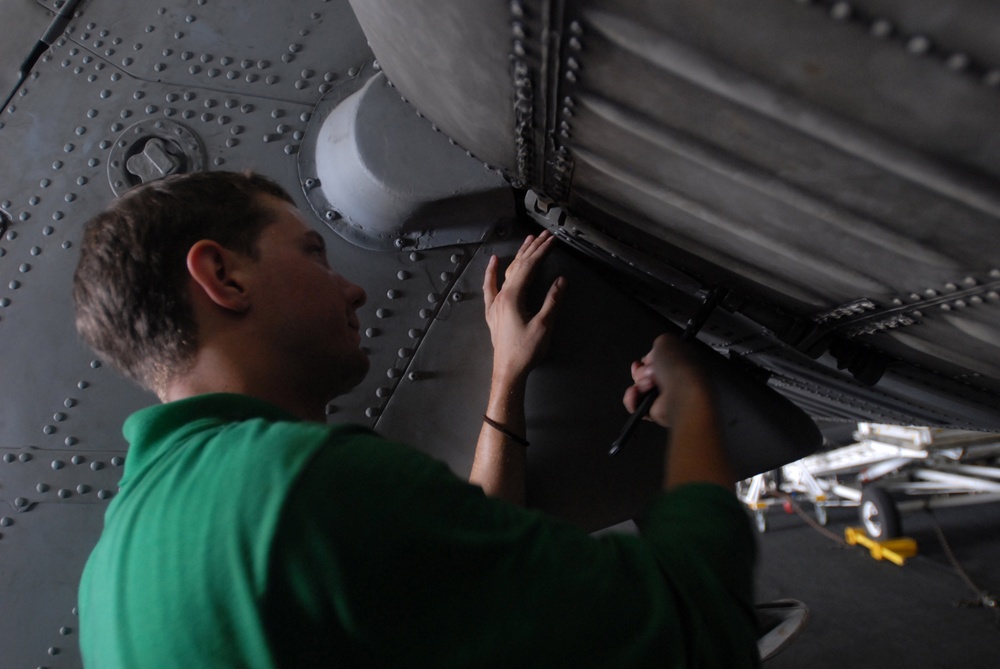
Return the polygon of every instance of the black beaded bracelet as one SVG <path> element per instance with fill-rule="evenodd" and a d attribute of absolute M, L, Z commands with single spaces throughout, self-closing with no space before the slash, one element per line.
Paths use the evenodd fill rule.
<path fill-rule="evenodd" d="M 502 433 L 512 440 L 526 448 L 529 447 L 529 443 L 526 438 L 514 433 L 501 424 L 491 419 L 484 414 L 483 419 L 486 423 L 486 424 Z"/>

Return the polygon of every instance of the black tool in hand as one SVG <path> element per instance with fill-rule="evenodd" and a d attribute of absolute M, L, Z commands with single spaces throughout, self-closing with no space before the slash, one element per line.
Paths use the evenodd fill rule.
<path fill-rule="evenodd" d="M 631 437 L 636 427 L 642 419 L 646 417 L 659 393 L 655 388 L 643 395 L 635 411 L 629 416 L 619 436 L 613 443 L 609 451 L 609 455 L 617 455 Z M 686 341 L 695 337 L 720 301 L 725 297 L 726 289 L 720 288 L 714 288 L 709 293 L 705 300 L 696 313 L 689 320 L 681 336 L 681 341 Z"/>

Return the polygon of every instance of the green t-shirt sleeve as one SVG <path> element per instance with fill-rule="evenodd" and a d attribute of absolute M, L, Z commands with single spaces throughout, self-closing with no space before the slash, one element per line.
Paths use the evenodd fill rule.
<path fill-rule="evenodd" d="M 279 650 L 299 662 L 332 663 L 335 659 L 363 666 L 451 667 L 654 666 L 744 667 L 757 664 L 749 575 L 753 560 L 753 538 L 732 494 L 715 486 L 689 486 L 655 500 L 643 522 L 643 536 L 611 535 L 595 539 L 568 523 L 486 497 L 479 488 L 455 478 L 446 466 L 411 449 L 360 431 L 322 448 L 293 487 L 272 545 L 270 598 L 278 613 L 270 625 Z"/>

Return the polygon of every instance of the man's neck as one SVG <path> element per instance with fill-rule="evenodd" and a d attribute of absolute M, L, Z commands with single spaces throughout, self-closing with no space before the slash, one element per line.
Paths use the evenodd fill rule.
<path fill-rule="evenodd" d="M 303 420 L 315 422 L 325 422 L 326 401 L 309 392 L 291 379 L 274 373 L 252 357 L 236 364 L 231 356 L 209 348 L 201 349 L 191 367 L 182 375 L 168 382 L 164 390 L 158 393 L 162 402 L 170 402 L 210 393 L 230 393 L 246 395 L 268 402 Z"/>

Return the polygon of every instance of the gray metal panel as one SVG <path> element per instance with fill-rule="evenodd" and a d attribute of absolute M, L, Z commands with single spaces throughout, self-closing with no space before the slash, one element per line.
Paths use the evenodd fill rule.
<path fill-rule="evenodd" d="M 514 127 L 514 95 L 509 85 L 511 68 L 506 52 L 512 39 L 508 3 L 501 1 L 479 2 L 471 12 L 471 5 L 436 2 L 432 0 L 409 0 L 405 3 L 355 0 L 352 5 L 383 67 L 406 98 L 426 114 L 447 134 L 466 149 L 473 149 L 478 158 L 498 167 L 513 168 L 515 163 L 514 148 L 509 140 Z M 464 85 L 471 81 L 480 83 L 473 96 Z M 477 54 L 474 58 L 464 59 L 458 64 L 456 54 Z M 426 86 L 426 79 L 436 80 L 440 85 Z"/>
<path fill-rule="evenodd" d="M 647 353 L 654 337 L 668 324 L 579 259 L 556 248 L 540 273 L 535 298 L 540 304 L 542 291 L 559 274 L 569 279 L 548 357 L 530 378 L 526 406 L 529 441 L 529 504 L 593 530 L 633 517 L 661 486 L 664 431 L 645 425 L 633 443 L 617 458 L 608 457 L 608 450 L 628 415 L 621 403 L 624 391 L 630 383 L 629 363 Z M 487 399 L 492 366 L 492 350 L 484 318 L 481 287 L 488 258 L 495 253 L 508 263 L 519 246 L 525 231 L 520 229 L 512 238 L 483 245 L 471 260 L 455 287 L 463 299 L 449 302 L 429 326 L 428 335 L 411 362 L 414 378 L 404 377 L 376 426 L 383 434 L 416 446 L 448 463 L 459 476 L 468 477 Z"/>

